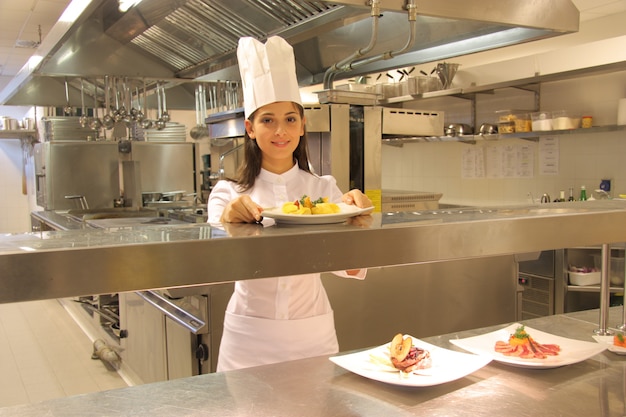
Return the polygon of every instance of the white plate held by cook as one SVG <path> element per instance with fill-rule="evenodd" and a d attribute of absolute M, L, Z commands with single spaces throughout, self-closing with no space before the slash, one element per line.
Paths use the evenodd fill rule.
<path fill-rule="evenodd" d="M 432 367 L 406 374 L 394 368 L 390 360 L 389 349 L 390 343 L 367 350 L 344 355 L 334 356 L 329 358 L 332 362 L 349 371 L 364 377 L 389 384 L 414 387 L 423 387 L 437 385 L 453 381 L 466 376 L 482 368 L 491 361 L 491 357 L 457 352 L 435 346 L 412 337 L 414 346 L 430 351 Z"/>
<path fill-rule="evenodd" d="M 450 340 L 451 343 L 473 353 L 486 355 L 490 355 L 495 361 L 519 367 L 539 369 L 549 369 L 577 363 L 592 357 L 607 349 L 607 345 L 566 338 L 547 333 L 525 326 L 525 331 L 539 344 L 555 344 L 560 346 L 560 353 L 555 356 L 549 356 L 544 359 L 535 358 L 527 359 L 514 356 L 507 356 L 494 350 L 497 341 L 507 342 L 509 338 L 521 324 L 516 323 L 499 330 L 481 335 L 467 338 Z"/>
<path fill-rule="evenodd" d="M 292 224 L 324 224 L 341 223 L 349 218 L 364 214 L 368 214 L 374 209 L 373 207 L 365 208 L 360 208 L 354 205 L 350 205 L 343 203 L 338 203 L 340 213 L 326 214 L 303 215 L 295 214 L 288 214 L 283 212 L 281 207 L 276 207 L 264 209 L 261 214 L 264 217 L 273 218 L 277 223 Z"/>

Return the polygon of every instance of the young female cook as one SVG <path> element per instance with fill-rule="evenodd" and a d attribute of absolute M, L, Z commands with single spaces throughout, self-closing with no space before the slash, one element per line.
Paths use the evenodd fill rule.
<path fill-rule="evenodd" d="M 356 189 L 343 194 L 339 189 L 333 176 L 316 176 L 309 169 L 305 131 L 305 121 L 295 71 L 295 63 L 291 46 L 280 37 L 271 37 L 265 45 L 251 38 L 240 38 L 237 54 L 243 84 L 245 117 L 244 160 L 236 179 L 219 181 L 210 194 L 208 205 L 209 223 L 252 223 L 261 221 L 262 207 L 278 206 L 285 202 L 299 199 L 305 194 L 315 198 L 323 196 L 334 202 L 343 202 L 365 208 L 373 206 L 369 198 Z M 319 273 L 303 275 L 238 281 L 227 308 L 217 370 L 222 371 L 334 353 L 338 351 L 333 314 Z M 340 276 L 364 279 L 366 270 L 335 272 Z M 276 254 L 278 258 L 287 254 Z"/>

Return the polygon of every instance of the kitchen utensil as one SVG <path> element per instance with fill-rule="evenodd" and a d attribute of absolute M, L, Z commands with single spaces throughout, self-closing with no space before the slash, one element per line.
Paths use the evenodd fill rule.
<path fill-rule="evenodd" d="M 449 88 L 456 73 L 460 64 L 442 62 L 444 63 L 439 63 L 435 69 L 438 76 L 441 82 L 443 90 Z"/>
<path fill-rule="evenodd" d="M 170 116 L 167 110 L 167 104 L 166 97 L 165 88 L 162 84 L 161 86 L 162 100 L 162 113 L 161 117 L 165 123 L 170 122 Z"/>
<path fill-rule="evenodd" d="M 134 120 L 140 123 L 145 119 L 145 115 L 143 111 L 143 107 L 141 98 L 142 96 L 141 95 L 138 87 L 136 87 L 135 90 L 135 95 L 137 104 L 137 108 L 135 108 L 131 109 L 131 116 L 132 114 Z"/>
<path fill-rule="evenodd" d="M 86 128 L 89 124 L 89 119 L 87 116 L 87 111 L 85 106 L 84 93 L 84 81 L 81 77 L 80 82 L 81 92 L 81 115 L 79 119 L 79 123 L 82 128 Z"/>
<path fill-rule="evenodd" d="M 29 117 L 25 117 L 22 121 L 22 125 L 23 129 L 28 130 L 34 130 L 35 128 L 35 121 L 34 119 Z"/>
<path fill-rule="evenodd" d="M 93 109 L 94 115 L 90 122 L 90 128 L 95 131 L 96 140 L 99 136 L 99 132 L 103 125 L 101 120 L 98 115 L 98 106 L 99 108 L 97 97 L 98 92 L 98 88 L 97 79 L 94 82 L 94 102 Z"/>
<path fill-rule="evenodd" d="M 105 98 L 105 113 L 103 117 L 103 124 L 106 129 L 109 130 L 113 128 L 115 122 L 112 115 L 112 110 L 110 100 L 110 94 L 111 90 L 110 79 L 108 75 L 106 75 L 105 78 L 104 94 Z"/>
<path fill-rule="evenodd" d="M 495 134 L 498 133 L 498 128 L 496 125 L 488 123 L 484 123 L 480 126 L 479 133 L 481 135 Z"/>
<path fill-rule="evenodd" d="M 451 137 L 465 135 L 472 134 L 472 127 L 466 124 L 454 123 L 448 125 L 445 132 L 446 136 L 450 136 Z"/>
<path fill-rule="evenodd" d="M 155 123 L 155 127 L 159 130 L 161 130 L 165 128 L 166 124 L 165 120 L 163 118 L 162 101 L 162 97 L 160 91 L 160 85 L 158 82 L 155 90 L 157 98 L 157 119 Z"/>
<path fill-rule="evenodd" d="M 196 87 L 195 91 L 196 107 L 196 125 L 190 131 L 190 135 L 193 139 L 197 140 L 208 136 L 209 134 L 207 127 L 204 124 L 204 118 L 206 115 L 206 98 L 205 87 L 203 83 L 199 83 Z"/>
<path fill-rule="evenodd" d="M 149 115 L 147 105 L 147 89 L 145 79 L 143 81 L 143 90 L 142 94 L 143 106 L 142 106 L 145 112 L 145 117 L 140 123 L 142 128 L 145 129 L 149 129 L 153 127 L 153 121 L 149 119 Z"/>
<path fill-rule="evenodd" d="M 70 115 L 72 114 L 72 108 L 70 104 L 69 93 L 69 88 L 67 78 L 65 78 L 64 85 L 65 89 L 66 105 L 64 108 L 64 113 Z"/>

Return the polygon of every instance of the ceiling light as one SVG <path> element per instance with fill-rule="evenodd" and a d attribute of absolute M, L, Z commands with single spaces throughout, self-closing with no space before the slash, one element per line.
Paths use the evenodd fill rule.
<path fill-rule="evenodd" d="M 59 17 L 59 22 L 63 22 L 72 23 L 78 18 L 91 2 L 91 0 L 73 0 L 64 11 L 60 18 Z"/>
<path fill-rule="evenodd" d="M 123 13 L 130 9 L 132 7 L 140 3 L 143 0 L 119 0 L 119 11 Z"/>

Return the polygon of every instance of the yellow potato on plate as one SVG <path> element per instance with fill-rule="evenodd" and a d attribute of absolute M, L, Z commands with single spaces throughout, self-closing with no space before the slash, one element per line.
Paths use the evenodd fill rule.
<path fill-rule="evenodd" d="M 283 204 L 282 209 L 283 213 L 290 214 L 296 214 L 297 210 L 298 212 L 299 207 L 297 206 L 292 202 L 288 202 Z"/>
<path fill-rule="evenodd" d="M 331 203 L 317 203 L 311 210 L 312 214 L 330 214 L 339 213 L 340 210 L 337 204 Z"/>

